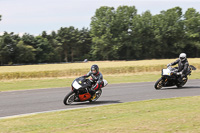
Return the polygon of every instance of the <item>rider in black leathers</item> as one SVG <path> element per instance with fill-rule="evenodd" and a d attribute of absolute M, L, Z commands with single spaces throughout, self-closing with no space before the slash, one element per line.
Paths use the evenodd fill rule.
<path fill-rule="evenodd" d="M 93 95 L 94 94 L 96 90 L 97 90 L 103 86 L 103 76 L 101 72 L 99 72 L 99 68 L 98 65 L 92 65 L 91 68 L 91 70 L 85 75 L 82 77 L 86 78 L 90 76 L 92 77 L 91 82 L 92 83 L 91 86 L 90 91 Z"/>
<path fill-rule="evenodd" d="M 188 59 L 187 61 L 186 54 L 185 53 L 181 53 L 179 56 L 179 60 L 178 58 L 175 62 L 173 62 L 167 65 L 168 67 L 171 66 L 178 64 L 178 71 L 177 75 L 179 75 L 178 80 L 180 82 L 182 82 L 182 79 L 187 76 L 187 74 L 189 66 Z"/>

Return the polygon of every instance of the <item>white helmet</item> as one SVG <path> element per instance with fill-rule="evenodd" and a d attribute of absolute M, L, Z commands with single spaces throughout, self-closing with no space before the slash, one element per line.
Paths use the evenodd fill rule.
<path fill-rule="evenodd" d="M 185 61 L 186 59 L 186 54 L 185 53 L 181 53 L 179 56 L 179 58 L 181 61 Z"/>

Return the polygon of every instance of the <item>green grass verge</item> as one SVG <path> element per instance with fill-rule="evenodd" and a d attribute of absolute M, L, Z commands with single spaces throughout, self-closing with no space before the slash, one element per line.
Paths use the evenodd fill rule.
<path fill-rule="evenodd" d="M 138 133 L 144 132 L 147 133 L 169 133 L 173 132 L 182 133 L 196 133 L 200 131 L 200 97 L 194 96 L 196 97 L 175 98 L 169 99 L 153 100 L 134 102 L 125 103 L 88 108 L 55 112 L 25 116 L 15 118 L 1 119 L 0 122 L 0 133 L 39 133 L 37 132 L 44 133 L 89 133 L 93 132 L 98 133 L 133 133 L 131 132 Z"/>
<path fill-rule="evenodd" d="M 70 86 L 72 82 L 75 78 L 66 78 L 58 79 L 60 78 L 55 78 L 53 79 L 40 79 L 34 80 L 36 79 L 28 80 L 17 80 L 5 81 L 1 81 L 0 84 L 1 86 L 0 91 L 6 91 L 17 90 L 32 89 L 49 88 L 64 87 L 68 87 Z M 120 83 L 137 82 L 153 81 L 153 79 L 155 80 L 161 75 L 150 74 L 146 74 L 148 75 L 138 75 L 116 76 L 105 76 L 105 79 L 110 83 L 108 84 Z"/>
<path fill-rule="evenodd" d="M 7 91 L 18 90 L 33 89 L 48 88 L 65 87 L 69 87 L 74 79 L 76 78 L 74 77 L 72 78 L 61 78 L 43 79 L 39 79 L 21 80 L 10 80 L 0 81 L 0 91 Z M 139 74 L 119 75 L 105 75 L 104 77 L 109 83 L 110 84 L 120 83 L 139 82 L 153 82 L 157 80 L 161 76 L 158 71 L 153 74 L 143 73 Z M 199 79 L 200 77 L 200 72 L 196 71 L 198 72 L 193 72 L 189 79 Z"/>

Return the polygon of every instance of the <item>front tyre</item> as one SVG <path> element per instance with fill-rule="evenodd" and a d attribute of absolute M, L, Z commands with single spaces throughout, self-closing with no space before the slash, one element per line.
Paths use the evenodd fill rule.
<path fill-rule="evenodd" d="M 162 88 L 163 86 L 162 82 L 163 84 L 163 82 L 162 78 L 161 78 L 157 80 L 154 86 L 156 90 L 158 90 Z"/>
<path fill-rule="evenodd" d="M 89 99 L 90 102 L 94 102 L 95 101 L 101 96 L 102 92 L 102 90 L 100 89 L 98 90 L 97 90 L 93 97 Z"/>
<path fill-rule="evenodd" d="M 66 95 L 63 101 L 63 102 L 65 105 L 69 105 L 73 103 L 75 98 L 75 93 L 72 91 Z"/>

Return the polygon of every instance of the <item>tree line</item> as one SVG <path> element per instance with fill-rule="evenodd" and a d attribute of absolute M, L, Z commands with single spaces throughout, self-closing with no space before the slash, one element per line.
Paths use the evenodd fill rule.
<path fill-rule="evenodd" d="M 72 26 L 68 27 L 62 27 L 58 30 L 48 34 L 44 31 L 39 36 L 34 36 L 27 33 L 20 37 L 18 34 L 4 32 L 4 33 L 0 38 L 0 65 L 11 64 L 48 63 L 81 61 L 87 58 L 89 60 L 129 60 L 150 59 L 154 58 L 158 59 L 163 58 L 176 58 L 181 52 L 185 52 L 188 57 L 200 57 L 200 13 L 193 8 L 188 8 L 184 14 L 179 6 L 163 11 L 153 16 L 150 11 L 146 11 L 139 15 L 135 6 L 120 6 L 116 9 L 112 7 L 103 6 L 96 10 L 95 15 L 91 18 L 90 29 L 86 28 L 78 29 Z"/>

